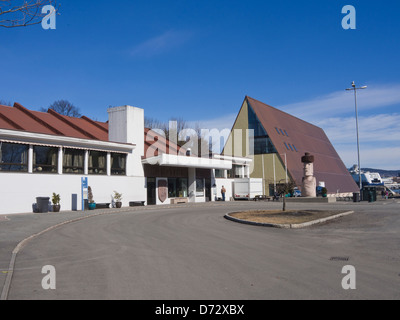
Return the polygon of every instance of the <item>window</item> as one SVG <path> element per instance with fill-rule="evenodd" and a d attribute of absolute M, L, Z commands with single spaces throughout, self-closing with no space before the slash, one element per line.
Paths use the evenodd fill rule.
<path fill-rule="evenodd" d="M 292 152 L 293 150 L 294 152 L 294 150 L 291 145 L 292 144 L 288 144 Z"/>
<path fill-rule="evenodd" d="M 33 173 L 58 173 L 58 148 L 53 147 L 37 146 L 33 146 Z"/>
<path fill-rule="evenodd" d="M 8 143 L 0 142 L 0 171 L 9 172 L 28 172 L 28 152 L 29 146 L 27 145 Z"/>
<path fill-rule="evenodd" d="M 289 137 L 287 131 L 285 129 L 284 132 L 285 133 L 287 137 Z"/>
<path fill-rule="evenodd" d="M 225 178 L 225 170 L 217 169 L 215 171 L 215 178 Z"/>
<path fill-rule="evenodd" d="M 244 176 L 244 171 L 243 166 L 235 165 L 233 165 L 234 175 L 235 178 L 243 178 Z"/>
<path fill-rule="evenodd" d="M 177 179 L 173 178 L 169 178 L 168 181 L 168 196 L 169 198 L 173 198 L 177 197 L 177 188 L 176 183 L 177 185 Z"/>
<path fill-rule="evenodd" d="M 70 149 L 66 149 L 64 150 L 63 161 L 63 173 L 70 174 L 83 174 L 84 172 L 84 151 L 82 150 Z"/>
<path fill-rule="evenodd" d="M 124 154 L 111 154 L 111 174 L 114 175 L 126 175 L 126 155 Z"/>
<path fill-rule="evenodd" d="M 284 145 L 285 145 L 287 150 L 290 150 L 287 144 L 285 142 Z"/>
<path fill-rule="evenodd" d="M 296 152 L 298 152 L 297 148 L 294 146 L 296 145 L 292 145 Z"/>
<path fill-rule="evenodd" d="M 169 178 L 168 181 L 168 197 L 170 198 L 183 197 L 187 197 L 188 195 L 188 179 L 186 178 Z"/>
<path fill-rule="evenodd" d="M 89 151 L 89 159 L 88 172 L 89 174 L 106 175 L 107 173 L 107 153 L 103 152 L 93 151 Z"/>
<path fill-rule="evenodd" d="M 249 129 L 254 131 L 254 137 L 252 137 L 254 144 L 254 150 L 250 150 L 254 155 L 276 153 L 276 150 L 269 136 L 260 122 L 256 115 L 252 109 L 249 104 L 248 111 Z M 277 132 L 280 133 L 276 127 Z"/>
<path fill-rule="evenodd" d="M 204 179 L 196 179 L 196 197 L 203 197 L 204 195 Z"/>

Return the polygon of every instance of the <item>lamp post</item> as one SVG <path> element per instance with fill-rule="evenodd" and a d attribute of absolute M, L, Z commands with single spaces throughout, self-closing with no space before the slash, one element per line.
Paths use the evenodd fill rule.
<path fill-rule="evenodd" d="M 359 87 L 357 88 L 356 86 L 354 80 L 352 83 L 352 88 L 345 89 L 348 91 L 354 91 L 355 101 L 356 124 L 357 134 L 357 142 L 358 158 L 359 178 L 360 197 L 362 197 L 362 191 L 361 193 L 362 187 L 362 180 L 361 171 L 360 156 L 360 152 L 359 133 L 359 127 L 358 116 L 357 97 L 357 90 L 365 89 L 368 87 L 366 86 Z"/>

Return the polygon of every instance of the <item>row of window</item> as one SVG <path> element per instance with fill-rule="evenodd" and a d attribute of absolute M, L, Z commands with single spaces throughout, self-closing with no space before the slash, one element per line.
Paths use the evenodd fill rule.
<path fill-rule="evenodd" d="M 168 197 L 171 198 L 184 197 L 188 197 L 188 179 L 186 178 L 168 178 Z M 196 179 L 196 197 L 203 197 L 205 192 L 204 190 L 205 186 L 204 183 L 204 179 Z"/>
<path fill-rule="evenodd" d="M 255 113 L 250 106 L 248 109 L 248 117 L 249 129 L 254 131 L 254 137 L 252 138 L 254 141 L 250 141 L 251 146 L 254 145 L 254 150 L 249 150 L 255 155 L 265 154 L 276 153 L 276 150 L 268 134 L 263 127 Z M 254 142 L 254 144 L 251 143 Z"/>
<path fill-rule="evenodd" d="M 0 142 L 0 172 L 28 172 L 28 161 L 29 145 Z M 33 173 L 41 173 L 54 174 L 58 173 L 59 150 L 55 147 L 39 146 L 33 146 L 33 160 L 32 167 Z M 63 173 L 68 174 L 84 174 L 85 158 L 85 150 L 71 149 L 67 148 L 63 150 Z M 89 151 L 88 164 L 88 174 L 97 175 L 107 175 L 107 153 L 98 151 Z M 111 153 L 111 175 L 126 175 L 126 155 Z"/>
<path fill-rule="evenodd" d="M 275 127 L 276 130 L 279 135 L 281 135 L 289 137 L 288 132 L 287 134 L 286 130 L 279 129 Z"/>
<path fill-rule="evenodd" d="M 284 144 L 287 150 L 292 151 L 298 152 L 297 147 L 296 149 L 295 145 L 291 144 L 285 142 Z"/>
<path fill-rule="evenodd" d="M 168 197 L 171 198 L 184 197 L 188 197 L 188 179 L 186 178 L 168 178 Z"/>
<path fill-rule="evenodd" d="M 243 166 L 237 165 L 233 165 L 233 168 L 230 170 L 215 169 L 215 178 L 245 178 L 246 176 L 245 169 Z"/>

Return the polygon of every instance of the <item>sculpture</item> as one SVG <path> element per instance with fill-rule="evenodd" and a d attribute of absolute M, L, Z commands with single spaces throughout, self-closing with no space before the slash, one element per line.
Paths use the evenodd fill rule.
<path fill-rule="evenodd" d="M 168 196 L 168 186 L 167 181 L 162 179 L 158 181 L 158 194 L 159 200 L 163 203 L 165 202 Z"/>
<path fill-rule="evenodd" d="M 304 165 L 304 176 L 302 182 L 302 196 L 305 197 L 316 197 L 316 179 L 314 176 L 314 171 L 313 167 L 314 159 L 315 161 L 314 156 L 309 153 L 307 153 L 303 156 L 301 160 Z"/>

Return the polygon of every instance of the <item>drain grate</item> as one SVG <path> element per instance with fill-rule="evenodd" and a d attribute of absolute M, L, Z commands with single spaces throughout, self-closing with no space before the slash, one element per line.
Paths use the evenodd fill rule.
<path fill-rule="evenodd" d="M 331 256 L 330 261 L 349 261 L 350 259 L 350 257 L 332 257 Z"/>

